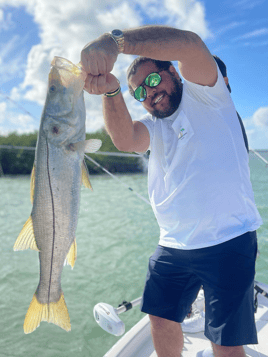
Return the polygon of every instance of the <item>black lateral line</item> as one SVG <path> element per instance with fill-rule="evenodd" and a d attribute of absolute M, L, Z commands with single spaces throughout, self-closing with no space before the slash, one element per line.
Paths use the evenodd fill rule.
<path fill-rule="evenodd" d="M 50 276 L 49 280 L 48 297 L 48 306 L 49 304 L 50 293 L 50 289 L 52 278 L 52 274 L 53 258 L 54 252 L 55 234 L 55 219 L 54 204 L 52 188 L 50 176 L 49 165 L 49 150 L 47 141 L 46 139 L 47 151 L 47 161 L 48 179 L 50 192 L 51 198 L 52 209 L 53 225 L 53 231 L 52 248 L 51 261 Z M 48 310 L 48 315 L 49 313 L 49 308 Z"/>

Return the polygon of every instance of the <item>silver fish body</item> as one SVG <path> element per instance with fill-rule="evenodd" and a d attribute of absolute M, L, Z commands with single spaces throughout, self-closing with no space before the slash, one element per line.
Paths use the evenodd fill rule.
<path fill-rule="evenodd" d="M 47 96 L 41 119 L 34 166 L 32 177 L 32 190 L 33 206 L 31 215 L 26 223 L 14 246 L 14 250 L 31 248 L 39 251 L 40 271 L 40 281 L 28 311 L 25 318 L 24 327 L 25 333 L 29 333 L 38 327 L 42 320 L 51 322 L 69 331 L 71 327 L 68 311 L 65 303 L 61 286 L 61 274 L 65 261 L 73 266 L 76 258 L 76 248 L 75 235 L 78 218 L 82 177 L 87 187 L 90 187 L 88 176 L 84 163 L 84 153 L 97 151 L 102 143 L 98 140 L 85 141 L 85 126 L 86 114 L 83 93 L 85 74 L 81 69 L 63 58 L 55 57 L 49 75 L 49 80 Z"/>

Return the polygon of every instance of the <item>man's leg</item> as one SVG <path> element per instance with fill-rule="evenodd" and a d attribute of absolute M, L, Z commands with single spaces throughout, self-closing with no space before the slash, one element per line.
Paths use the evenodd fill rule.
<path fill-rule="evenodd" d="M 216 357 L 246 357 L 246 355 L 243 346 L 234 346 L 230 347 L 217 345 L 213 343 L 212 344 L 214 355 Z"/>
<path fill-rule="evenodd" d="M 183 335 L 181 327 L 179 323 L 172 321 L 159 317 L 149 315 L 151 323 L 151 330 L 155 349 L 158 357 L 181 357 L 181 352 L 183 348 Z M 235 357 L 241 357 L 240 356 Z"/>

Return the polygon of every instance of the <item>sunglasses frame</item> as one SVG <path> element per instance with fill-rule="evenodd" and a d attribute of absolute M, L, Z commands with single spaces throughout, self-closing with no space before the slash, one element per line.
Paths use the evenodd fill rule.
<path fill-rule="evenodd" d="M 147 96 L 147 92 L 145 87 L 143 86 L 145 85 L 151 88 L 156 87 L 161 83 L 162 79 L 161 74 L 160 76 L 159 72 L 153 72 L 149 74 L 148 74 L 146 78 L 144 80 L 141 85 L 137 87 L 134 91 L 134 97 L 137 101 L 142 102 L 144 102 L 146 100 Z M 151 76 L 152 75 L 157 75 L 160 79 L 159 83 L 156 85 L 154 85 L 150 86 L 148 82 L 149 78 L 147 78 Z M 143 100 L 137 98 L 136 96 L 136 92 L 139 88 L 143 88 L 143 89 L 145 93 L 145 97 L 144 95 Z M 147 80 L 147 84 L 146 82 Z"/>

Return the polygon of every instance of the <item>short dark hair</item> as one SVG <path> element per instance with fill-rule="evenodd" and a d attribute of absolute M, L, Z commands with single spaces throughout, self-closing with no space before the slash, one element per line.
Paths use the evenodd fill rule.
<path fill-rule="evenodd" d="M 165 61 L 157 60 L 146 57 L 137 57 L 132 63 L 129 67 L 127 71 L 127 76 L 128 86 L 130 94 L 134 97 L 134 92 L 132 88 L 129 83 L 129 78 L 136 73 L 138 68 L 143 64 L 149 62 L 150 62 L 155 64 L 159 72 L 163 70 L 169 70 L 170 66 L 172 66 L 172 62 L 170 61 Z"/>
<path fill-rule="evenodd" d="M 219 68 L 221 73 L 224 76 L 222 77 L 227 77 L 227 68 L 225 64 L 218 56 L 214 55 L 213 56 L 213 57 L 218 65 Z M 229 91 L 230 93 L 231 91 L 231 89 L 229 84 L 228 83 L 227 87 Z"/>

